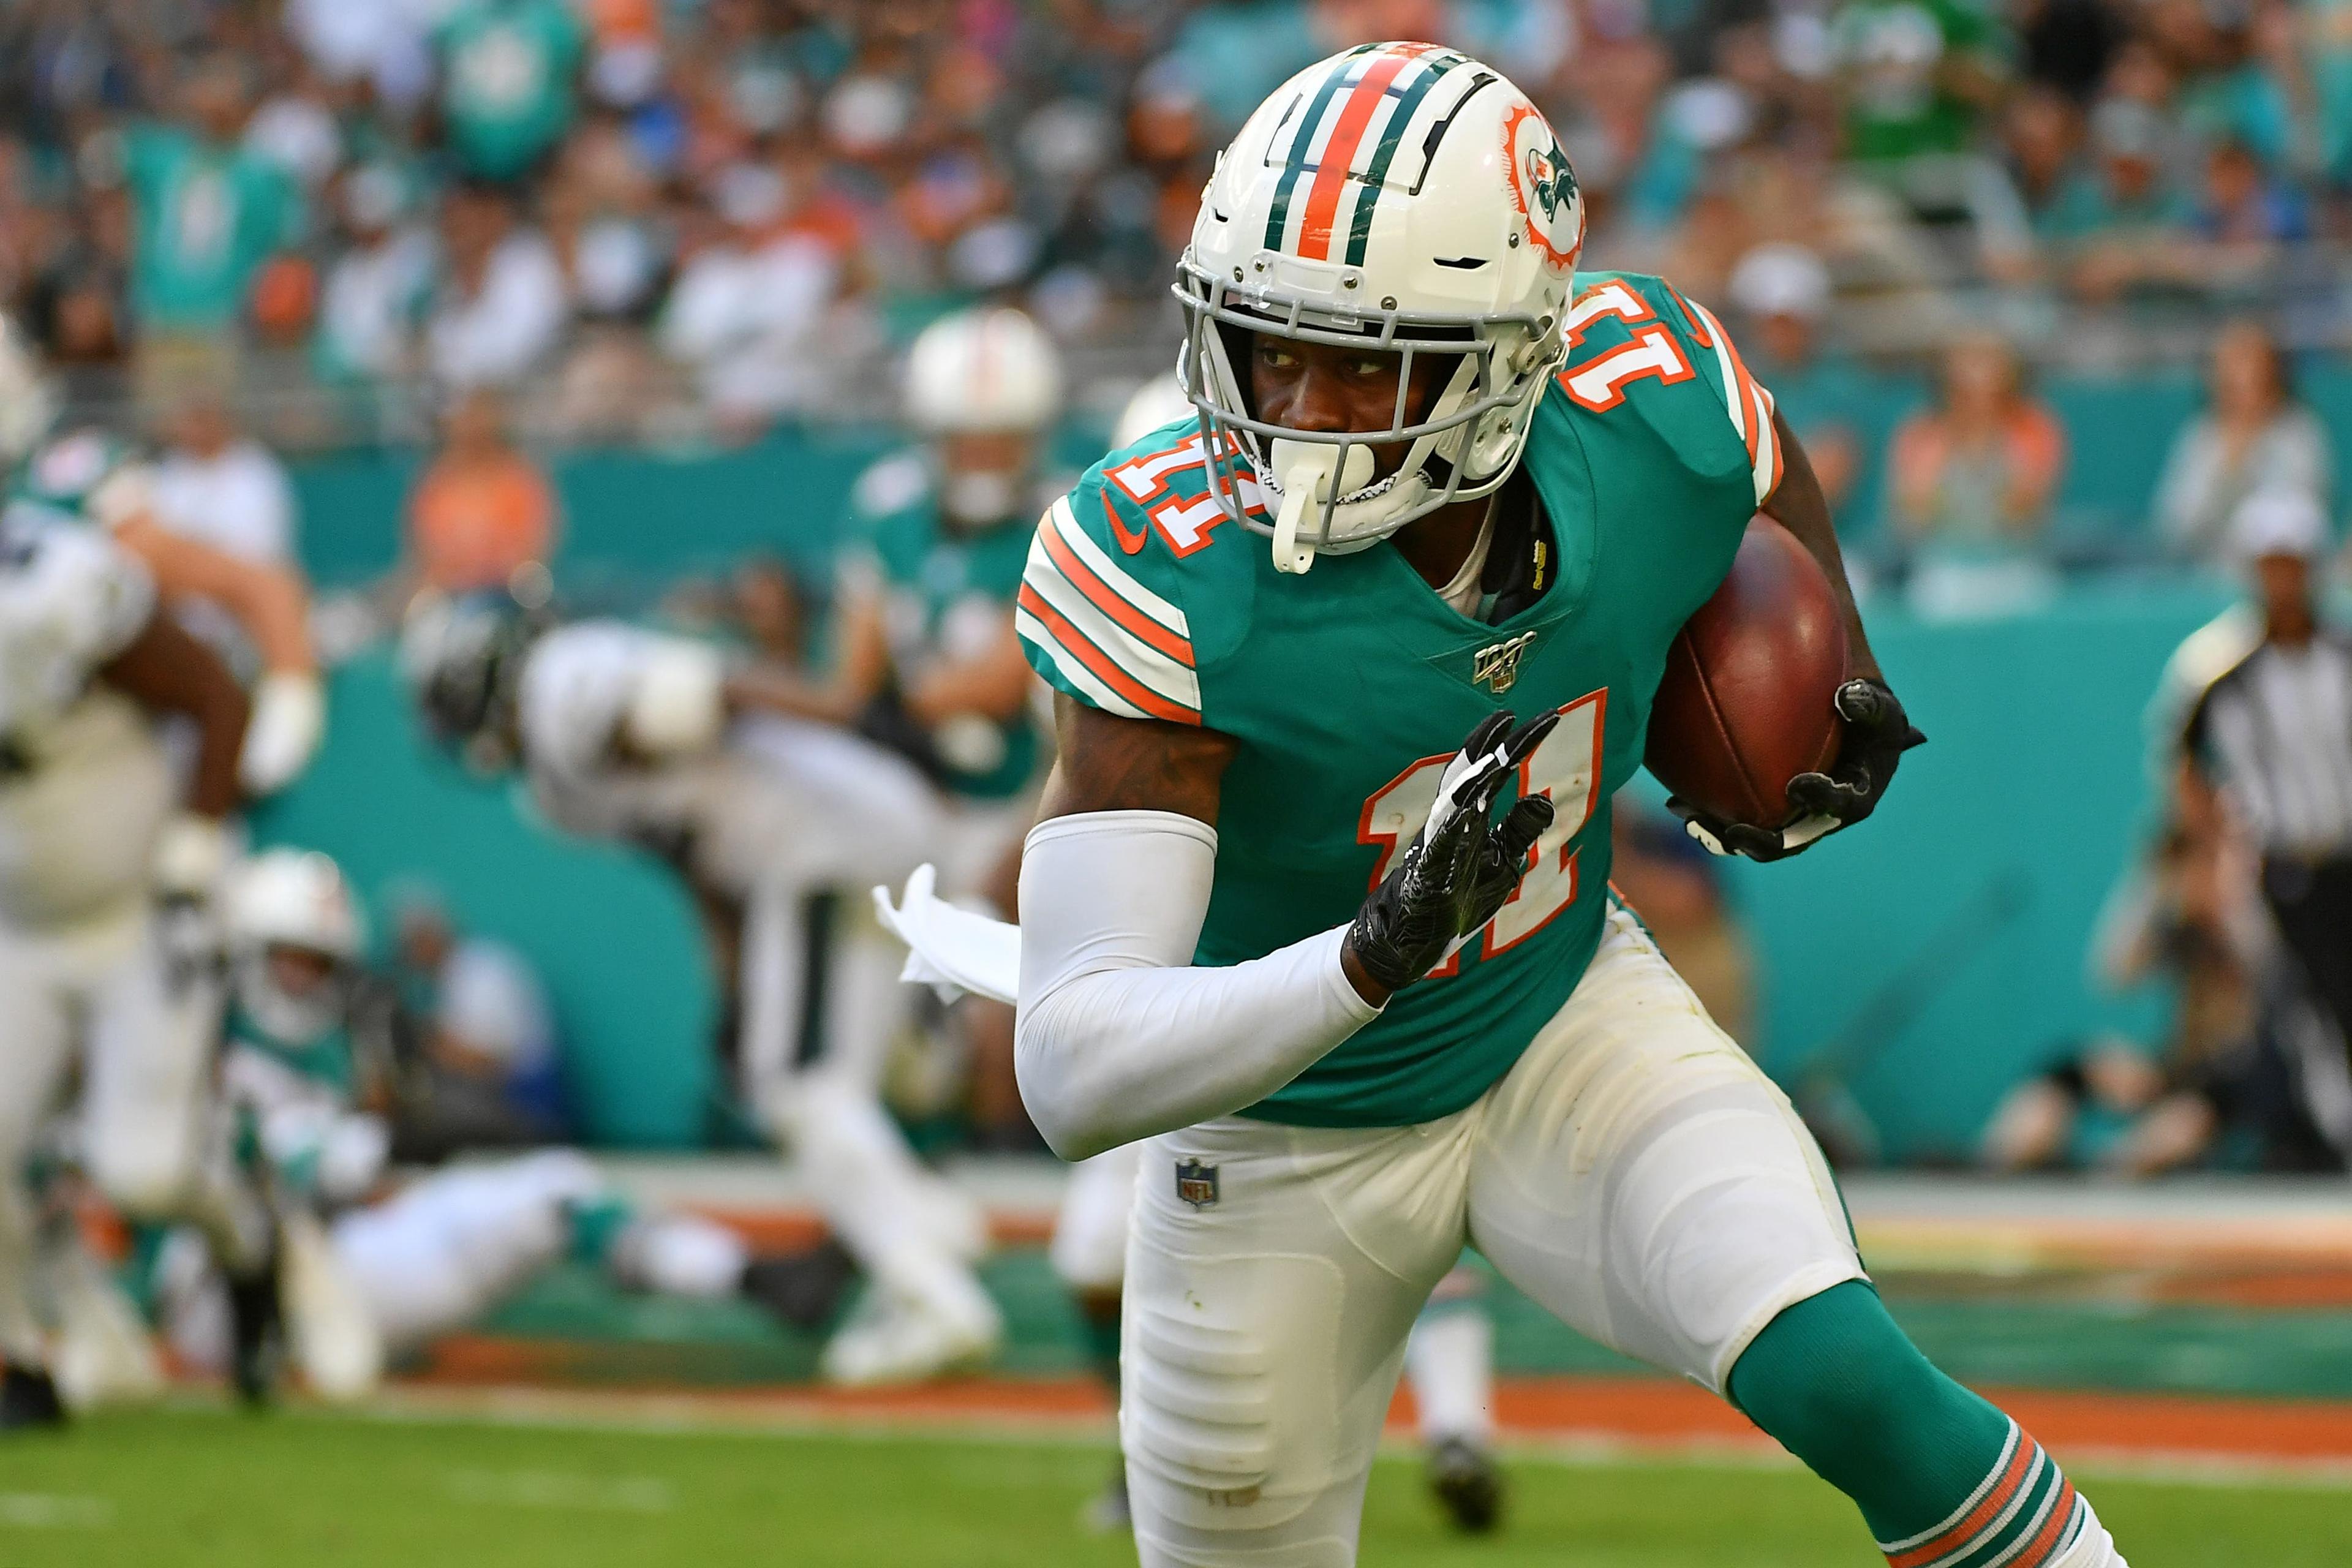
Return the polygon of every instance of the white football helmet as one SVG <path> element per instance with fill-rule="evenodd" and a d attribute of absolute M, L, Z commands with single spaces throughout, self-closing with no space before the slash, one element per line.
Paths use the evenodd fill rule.
<path fill-rule="evenodd" d="M 262 851 L 240 866 L 230 882 L 226 901 L 226 922 L 236 1002 L 261 1029 L 281 1043 L 300 1047 L 320 1040 L 342 1023 L 349 997 L 349 978 L 364 947 L 364 930 L 357 902 L 338 864 L 324 853 L 281 847 Z M 328 975 L 321 984 L 298 992 L 283 984 L 268 960 L 275 949 L 290 949 L 328 961 Z"/>
<path fill-rule="evenodd" d="M 1154 376 L 1132 392 L 1113 429 L 1111 449 L 1117 450 L 1130 447 L 1150 433 L 1179 419 L 1194 416 L 1195 411 L 1180 373 L 1171 371 Z"/>
<path fill-rule="evenodd" d="M 1360 551 L 1440 506 L 1492 493 L 1515 469 L 1538 402 L 1564 354 L 1562 324 L 1586 221 L 1579 187 L 1550 126 L 1526 96 L 1493 68 L 1438 45 L 1393 41 L 1348 49 L 1302 71 L 1264 102 L 1218 160 L 1174 286 L 1188 320 L 1180 371 L 1210 430 L 1223 509 L 1244 526 L 1273 536 L 1277 567 L 1305 572 L 1317 553 Z M 1297 432 L 1256 418 L 1249 395 L 1245 347 L 1252 333 L 1402 354 L 1399 402 L 1386 428 L 1349 432 Z M 1416 356 L 1436 353 L 1458 363 L 1426 416 L 1412 421 L 1404 401 Z M 1231 469 L 1239 454 L 1280 508 L 1272 525 L 1249 515 Z M 1410 443 L 1401 468 L 1375 482 L 1373 447 Z"/>
<path fill-rule="evenodd" d="M 1009 307 L 959 311 L 935 321 L 919 335 L 909 354 L 905 392 L 906 416 L 914 426 L 927 436 L 1042 431 L 1053 422 L 1060 409 L 1063 379 L 1058 352 L 1045 332 L 1025 313 Z"/>

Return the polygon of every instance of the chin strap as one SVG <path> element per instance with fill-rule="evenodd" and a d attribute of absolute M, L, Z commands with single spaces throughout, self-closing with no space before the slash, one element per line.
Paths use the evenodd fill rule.
<path fill-rule="evenodd" d="M 1307 508 L 1327 506 L 1335 492 L 1334 475 L 1343 452 L 1346 463 L 1336 482 L 1336 493 L 1351 494 L 1371 482 L 1373 461 L 1370 448 L 1360 444 L 1339 447 L 1322 444 L 1276 439 L 1271 445 L 1269 466 L 1283 500 L 1275 524 L 1272 556 L 1277 572 L 1301 575 L 1311 568 L 1318 546 L 1298 543 L 1299 528 Z"/>

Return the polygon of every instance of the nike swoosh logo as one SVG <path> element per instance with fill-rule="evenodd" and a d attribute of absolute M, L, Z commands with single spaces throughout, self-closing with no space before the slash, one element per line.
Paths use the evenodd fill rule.
<path fill-rule="evenodd" d="M 1140 553 L 1148 542 L 1148 531 L 1137 531 L 1130 533 L 1117 510 L 1106 497 L 1101 501 L 1115 539 L 1122 552 L 1130 555 Z"/>

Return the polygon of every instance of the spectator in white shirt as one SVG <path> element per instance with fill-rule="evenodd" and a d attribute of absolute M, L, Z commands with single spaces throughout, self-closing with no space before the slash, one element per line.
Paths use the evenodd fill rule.
<path fill-rule="evenodd" d="M 323 286 L 316 354 L 321 373 L 335 378 L 392 379 L 413 368 L 417 329 L 433 285 L 436 244 L 428 228 L 413 219 L 411 178 L 394 163 L 372 163 L 351 170 L 341 182 L 339 210 L 350 244 L 331 263 Z"/>
<path fill-rule="evenodd" d="M 558 257 L 542 235 L 518 223 L 509 197 L 492 187 L 461 184 L 447 195 L 442 212 L 443 270 L 426 326 L 427 358 L 432 374 L 448 387 L 511 386 L 543 363 L 562 336 L 570 313 L 568 289 Z"/>
<path fill-rule="evenodd" d="M 2331 504 L 2334 458 L 2327 431 L 2312 409 L 2295 396 L 2284 353 L 2261 325 L 2242 321 L 2224 328 L 2213 342 L 2208 375 L 2209 404 L 2176 434 L 2154 500 L 2160 531 L 2168 552 L 2215 566 L 2229 566 L 2232 521 L 2248 499 L 2261 492 L 2296 491 L 2310 497 L 2323 511 Z"/>
<path fill-rule="evenodd" d="M 812 235 L 795 232 L 789 223 L 791 194 L 782 177 L 768 167 L 740 165 L 719 183 L 718 219 L 696 214 L 701 231 L 688 234 L 685 258 L 657 328 L 659 345 L 667 358 L 692 370 L 706 402 L 725 424 L 755 429 L 775 416 L 821 402 L 832 386 L 821 352 L 821 331 L 840 288 L 842 266 L 832 247 Z"/>
<path fill-rule="evenodd" d="M 294 566 L 298 553 L 295 499 L 286 471 L 269 449 L 242 433 L 224 398 L 208 391 L 188 397 L 171 424 L 171 445 L 154 470 L 152 499 L 155 520 L 172 531 L 257 564 Z"/>

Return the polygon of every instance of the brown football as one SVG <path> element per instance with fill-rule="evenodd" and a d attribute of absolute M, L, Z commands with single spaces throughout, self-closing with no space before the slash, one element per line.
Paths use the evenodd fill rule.
<path fill-rule="evenodd" d="M 1826 575 L 1804 547 L 1782 525 L 1759 515 L 1751 521 L 1726 581 L 1675 637 L 1654 705 L 1646 742 L 1646 765 L 1673 793 L 1722 819 L 1764 827 L 1781 826 L 1793 814 L 1784 789 L 1793 775 L 1825 769 L 1837 754 L 1843 727 L 1832 701 L 1846 675 L 1847 641 L 1841 612 Z"/>

